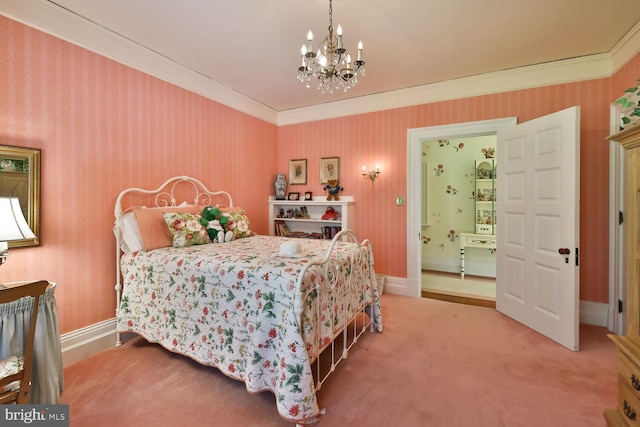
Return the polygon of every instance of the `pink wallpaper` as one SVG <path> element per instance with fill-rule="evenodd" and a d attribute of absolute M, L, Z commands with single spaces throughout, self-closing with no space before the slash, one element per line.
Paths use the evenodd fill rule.
<path fill-rule="evenodd" d="M 324 194 L 318 178 L 320 157 L 340 156 L 343 195 L 353 195 L 356 201 L 354 228 L 359 236 L 373 241 L 377 272 L 406 278 L 406 208 L 395 206 L 395 196 L 406 196 L 406 129 L 512 116 L 524 121 L 575 105 L 582 106 L 581 180 L 582 242 L 581 300 L 607 302 L 607 262 L 608 144 L 603 140 L 608 133 L 609 103 L 640 76 L 640 61 L 638 57 L 612 78 L 442 102 L 288 126 L 277 127 L 127 67 L 6 18 L 0 16 L 0 51 L 3 67 L 0 77 L 0 144 L 42 148 L 42 244 L 38 247 L 12 250 L 8 263 L 0 268 L 0 281 L 46 278 L 58 282 L 57 298 L 62 333 L 68 332 L 114 316 L 115 252 L 112 232 L 113 206 L 117 193 L 130 185 L 155 187 L 172 175 L 191 174 L 235 195 L 235 204 L 246 208 L 255 231 L 267 234 L 267 197 L 272 194 L 275 173 L 288 173 L 290 159 L 308 158 L 308 183 L 298 189 Z M 373 166 L 379 162 L 382 173 L 374 185 L 360 177 L 361 165 Z"/>
<path fill-rule="evenodd" d="M 59 283 L 56 293 L 62 333 L 67 332 L 113 317 L 115 313 L 115 249 L 112 229 L 115 198 L 120 191 L 131 186 L 157 187 L 170 176 L 188 174 L 202 179 L 216 189 L 225 189 L 235 196 L 235 204 L 247 210 L 254 229 L 262 233 L 267 231 L 267 199 L 272 189 L 276 159 L 277 127 L 244 114 L 0 16 L 0 53 L 4 65 L 0 78 L 0 144 L 40 148 L 42 152 L 41 247 L 13 249 L 7 264 L 0 267 L 0 281 L 44 278 Z"/>

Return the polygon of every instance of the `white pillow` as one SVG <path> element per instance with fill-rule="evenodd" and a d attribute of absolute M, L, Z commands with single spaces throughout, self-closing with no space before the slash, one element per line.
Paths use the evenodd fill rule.
<path fill-rule="evenodd" d="M 118 222 L 118 226 L 120 229 L 122 237 L 121 246 L 121 250 L 126 253 L 135 252 L 143 249 L 144 247 L 143 242 L 138 223 L 133 213 L 131 212 L 122 215 Z"/>

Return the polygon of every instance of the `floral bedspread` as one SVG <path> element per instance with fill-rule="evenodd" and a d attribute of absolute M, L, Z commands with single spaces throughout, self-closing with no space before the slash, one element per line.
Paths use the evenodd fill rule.
<path fill-rule="evenodd" d="M 331 267 L 330 279 L 316 268 L 309 268 L 304 277 L 301 290 L 296 290 L 297 280 L 304 266 L 326 254 L 330 241 L 300 239 L 303 257 L 285 257 L 277 254 L 284 237 L 254 236 L 225 243 L 141 251 L 123 256 L 121 266 L 124 281 L 123 294 L 117 321 L 117 331 L 138 333 L 150 342 L 157 342 L 169 350 L 185 355 L 205 365 L 215 366 L 226 375 L 244 381 L 249 392 L 271 391 L 275 394 L 278 411 L 283 418 L 299 423 L 312 419 L 319 414 L 311 365 L 321 347 L 333 337 L 335 330 L 341 327 L 344 312 L 356 311 L 364 305 L 371 304 L 367 311 L 371 316 L 376 330 L 382 331 L 379 297 L 373 270 L 373 256 L 368 247 L 339 241 L 330 258 L 338 267 Z M 345 261 L 364 256 L 368 260 L 360 270 L 371 292 L 359 293 L 335 291 L 316 300 L 318 292 L 306 292 L 311 286 L 337 283 L 337 289 L 347 282 L 347 273 L 354 269 Z M 322 321 L 316 325 L 314 312 L 319 306 L 323 310 Z M 302 315 L 296 315 L 296 307 L 303 310 Z"/>

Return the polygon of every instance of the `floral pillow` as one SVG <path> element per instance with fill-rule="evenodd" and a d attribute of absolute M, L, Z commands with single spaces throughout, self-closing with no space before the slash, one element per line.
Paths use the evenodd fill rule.
<path fill-rule="evenodd" d="M 137 207 L 133 209 L 134 214 L 141 235 L 141 239 L 145 250 L 148 251 L 159 248 L 172 246 L 172 236 L 166 225 L 162 214 L 176 212 L 199 212 L 202 208 L 196 205 L 181 204 L 180 206 L 172 206 L 148 208 Z"/>
<path fill-rule="evenodd" d="M 252 236 L 253 234 L 250 229 L 250 223 L 248 218 L 244 210 L 240 209 L 233 210 L 229 210 L 223 213 L 223 215 L 229 217 L 227 222 L 224 226 L 226 232 L 231 231 L 233 234 L 232 240 L 234 240 L 246 237 Z"/>
<path fill-rule="evenodd" d="M 205 227 L 202 226 L 200 222 L 201 215 L 199 213 L 187 212 L 164 212 L 163 216 L 173 237 L 173 247 L 177 248 L 211 243 L 211 241 Z"/>

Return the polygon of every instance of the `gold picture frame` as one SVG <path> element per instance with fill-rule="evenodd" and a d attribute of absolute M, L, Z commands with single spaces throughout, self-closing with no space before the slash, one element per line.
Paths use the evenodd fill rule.
<path fill-rule="evenodd" d="M 339 160 L 341 159 L 338 157 L 322 157 L 320 164 L 320 184 L 327 184 L 330 179 L 332 180 L 335 179 L 339 181 L 340 167 Z"/>
<path fill-rule="evenodd" d="M 290 161 L 290 185 L 302 185 L 307 183 L 307 159 L 295 159 Z"/>
<path fill-rule="evenodd" d="M 40 167 L 41 153 L 39 149 L 0 145 L 0 197 L 18 197 L 25 218 L 30 228 L 34 232 L 35 238 L 17 240 L 8 242 L 8 248 L 30 246 L 36 246 L 40 244 Z"/>

